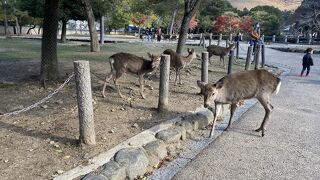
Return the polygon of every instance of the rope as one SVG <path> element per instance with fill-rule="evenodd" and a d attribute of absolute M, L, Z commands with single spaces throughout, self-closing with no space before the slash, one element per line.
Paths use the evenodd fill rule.
<path fill-rule="evenodd" d="M 44 98 L 37 102 L 27 107 L 20 110 L 15 111 L 7 113 L 0 115 L 0 117 L 6 117 L 20 114 L 21 113 L 28 111 L 34 108 L 39 106 L 41 104 L 45 102 L 49 99 L 54 95 L 58 93 L 62 88 L 64 88 L 67 83 L 71 80 L 74 75 L 74 73 L 73 73 L 65 80 L 66 81 L 62 84 L 56 89 L 51 93 Z"/>

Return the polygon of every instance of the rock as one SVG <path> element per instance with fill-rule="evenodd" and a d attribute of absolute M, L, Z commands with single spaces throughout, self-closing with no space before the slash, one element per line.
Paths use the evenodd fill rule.
<path fill-rule="evenodd" d="M 25 107 L 22 105 L 15 105 L 7 107 L 7 111 L 10 112 L 11 112 L 23 109 Z"/>
<path fill-rule="evenodd" d="M 167 152 L 166 145 L 163 141 L 159 140 L 157 140 L 146 144 L 142 147 L 146 150 L 149 160 L 151 166 L 153 166 L 158 165 L 162 158 L 163 159 L 166 155 L 167 157 Z"/>
<path fill-rule="evenodd" d="M 136 123 L 135 123 L 130 127 L 138 128 L 140 126 Z"/>
<path fill-rule="evenodd" d="M 111 112 L 115 112 L 115 109 L 111 109 Z"/>
<path fill-rule="evenodd" d="M 113 130 L 109 130 L 108 133 L 114 133 L 116 131 Z"/>
<path fill-rule="evenodd" d="M 89 154 L 87 153 L 83 155 L 82 158 L 84 159 L 88 159 L 89 158 Z"/>
<path fill-rule="evenodd" d="M 199 87 L 193 86 L 189 87 L 192 89 L 199 89 Z"/>
<path fill-rule="evenodd" d="M 121 107 L 120 110 L 122 111 L 127 110 L 123 107 Z"/>
<path fill-rule="evenodd" d="M 109 180 L 121 180 L 126 178 L 126 172 L 125 167 L 122 167 L 117 163 L 113 161 L 110 161 L 103 166 L 103 170 L 101 171 L 101 175 L 102 175 L 108 179 Z"/>
<path fill-rule="evenodd" d="M 57 170 L 57 174 L 61 174 L 65 172 L 62 170 Z"/>
<path fill-rule="evenodd" d="M 187 134 L 187 132 L 185 128 L 183 127 L 178 127 L 176 128 L 180 131 L 181 135 L 181 140 L 184 140 L 182 141 L 186 140 Z"/>
<path fill-rule="evenodd" d="M 80 180 L 109 180 L 107 178 L 102 175 L 95 175 L 92 173 L 87 174 L 85 177 L 84 177 Z"/>
<path fill-rule="evenodd" d="M 57 100 L 55 103 L 60 105 L 64 103 L 62 100 Z"/>
<path fill-rule="evenodd" d="M 194 126 L 190 121 L 186 121 L 184 120 L 179 122 L 178 121 L 177 125 L 183 127 L 186 131 L 188 134 L 192 133 L 194 129 Z"/>
<path fill-rule="evenodd" d="M 125 148 L 118 151 L 115 156 L 115 161 L 121 166 L 125 166 L 126 168 L 126 173 L 129 178 L 132 179 L 136 178 L 139 175 L 143 175 L 146 171 L 149 164 L 149 161 L 146 154 L 143 149 L 139 148 Z"/>
<path fill-rule="evenodd" d="M 48 142 L 51 144 L 52 144 L 56 143 L 53 141 Z"/>
<path fill-rule="evenodd" d="M 49 107 L 46 105 L 42 105 L 41 108 L 46 109 Z"/>
<path fill-rule="evenodd" d="M 166 143 L 179 142 L 179 141 L 181 137 L 181 132 L 179 130 L 175 129 L 169 129 L 161 131 L 156 134 L 156 138 L 160 139 L 166 142 Z"/>

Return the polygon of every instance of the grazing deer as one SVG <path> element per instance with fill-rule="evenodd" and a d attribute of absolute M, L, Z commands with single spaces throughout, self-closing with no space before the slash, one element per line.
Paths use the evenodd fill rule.
<path fill-rule="evenodd" d="M 209 107 L 210 100 L 215 103 L 214 118 L 212 128 L 210 133 L 210 137 L 212 137 L 214 130 L 215 122 L 219 114 L 223 104 L 231 104 L 230 115 L 229 123 L 226 130 L 230 127 L 232 117 L 237 107 L 238 102 L 246 99 L 257 98 L 260 103 L 261 103 L 265 110 L 265 115 L 261 125 L 258 129 L 254 130 L 258 132 L 262 131 L 262 136 L 264 136 L 266 131 L 265 125 L 268 120 L 273 107 L 270 103 L 270 97 L 273 93 L 277 94 L 280 89 L 281 82 L 279 78 L 266 70 L 253 70 L 249 71 L 245 71 L 231 74 L 226 76 L 222 78 L 214 84 L 207 84 L 198 80 L 198 85 L 202 90 L 204 98 L 204 107 Z"/>
<path fill-rule="evenodd" d="M 145 74 L 151 72 L 157 68 L 160 64 L 160 56 L 155 56 L 149 53 L 148 54 L 151 60 L 144 59 L 143 57 L 139 57 L 135 55 L 121 52 L 122 53 L 117 53 L 113 55 L 109 58 L 110 68 L 111 66 L 111 71 L 106 77 L 103 87 L 102 94 L 104 98 L 105 96 L 105 89 L 108 81 L 112 78 L 117 89 L 120 97 L 122 98 L 125 97 L 121 94 L 119 85 L 117 83 L 117 79 L 121 77 L 123 74 L 128 72 L 132 74 L 135 74 L 139 76 L 140 90 L 141 95 L 144 100 L 146 98 L 145 97 L 143 93 L 144 85 L 144 80 L 143 78 Z"/>
<path fill-rule="evenodd" d="M 225 63 L 224 58 L 230 51 L 232 49 L 235 47 L 235 43 L 231 44 L 230 43 L 228 48 L 227 46 L 227 48 L 215 45 L 211 45 L 207 47 L 207 50 L 209 54 L 209 61 L 210 59 L 213 55 L 219 56 L 220 58 L 220 64 L 219 64 L 221 67 L 221 63 L 223 59 L 223 67 L 225 67 Z"/>
<path fill-rule="evenodd" d="M 179 84 L 182 84 L 181 77 L 181 70 L 191 63 L 191 62 L 195 57 L 196 59 L 196 53 L 194 49 L 191 49 L 191 51 L 188 47 L 188 56 L 185 57 L 176 53 L 176 52 L 170 49 L 166 49 L 163 53 L 164 54 L 170 55 L 170 66 L 172 70 L 173 68 L 176 74 L 175 83 L 173 84 L 177 85 L 177 80 L 179 76 Z"/>

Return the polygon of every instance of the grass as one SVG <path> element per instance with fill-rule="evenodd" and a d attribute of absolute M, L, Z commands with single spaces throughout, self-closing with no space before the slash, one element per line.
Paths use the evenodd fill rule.
<path fill-rule="evenodd" d="M 101 47 L 101 51 L 96 53 L 90 52 L 90 44 L 85 42 L 86 43 L 73 42 L 69 42 L 65 44 L 58 43 L 57 55 L 59 61 L 72 61 L 81 59 L 82 60 L 93 60 L 100 61 L 105 60 L 111 55 L 118 52 L 125 52 L 132 53 L 137 55 L 146 57 L 148 52 L 156 54 L 161 54 L 166 48 L 176 49 L 176 44 L 142 43 L 109 43 L 105 44 Z M 21 39 L 14 38 L 12 39 L 0 39 L 0 60 L 41 60 L 41 40 Z M 184 54 L 186 54 L 186 48 L 194 48 L 199 54 L 204 49 L 198 46 L 197 46 L 184 46 Z"/>

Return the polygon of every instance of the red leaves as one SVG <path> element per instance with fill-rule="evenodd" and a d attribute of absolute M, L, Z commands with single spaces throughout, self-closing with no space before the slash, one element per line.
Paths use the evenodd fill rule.
<path fill-rule="evenodd" d="M 198 19 L 194 18 L 197 16 L 195 14 L 190 21 L 189 24 L 189 29 L 191 29 L 191 30 L 198 26 Z"/>
<path fill-rule="evenodd" d="M 253 23 L 253 18 L 250 16 L 245 16 L 241 18 L 232 16 L 224 15 L 217 17 L 215 23 L 214 21 L 213 30 L 215 32 L 224 33 L 228 33 L 241 30 L 245 32 L 251 32 Z"/>
<path fill-rule="evenodd" d="M 131 21 L 135 24 L 139 26 L 144 25 L 142 24 L 146 24 L 145 23 L 148 18 L 147 16 L 142 16 L 140 17 L 132 17 Z"/>

